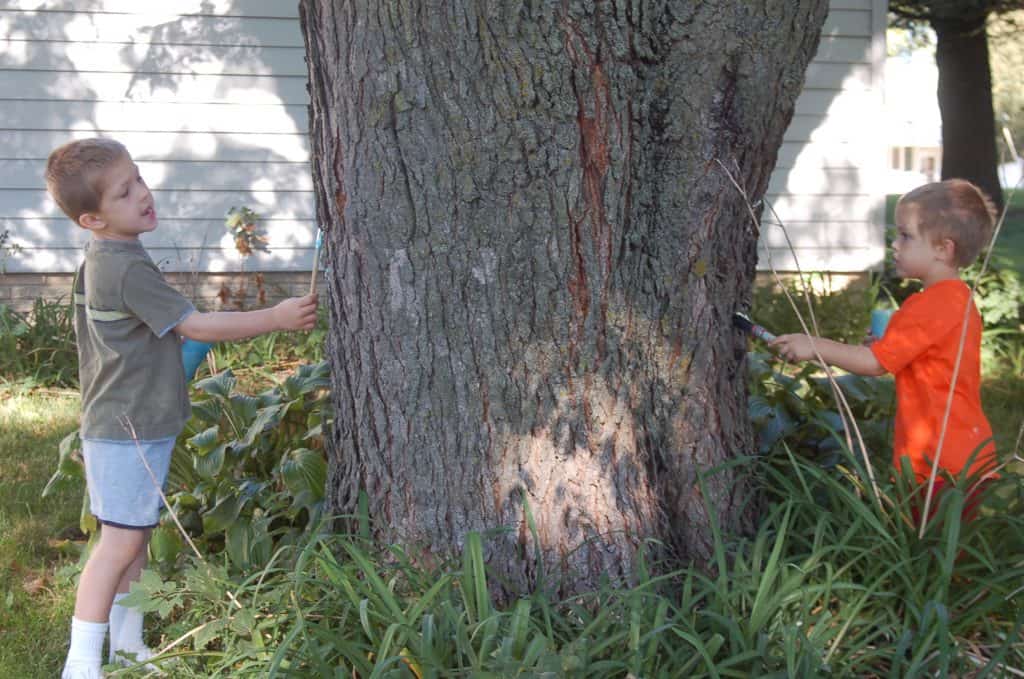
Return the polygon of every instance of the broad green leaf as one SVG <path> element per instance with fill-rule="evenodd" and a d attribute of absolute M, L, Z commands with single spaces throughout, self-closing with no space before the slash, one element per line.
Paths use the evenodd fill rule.
<path fill-rule="evenodd" d="M 212 451 L 203 456 L 197 456 L 193 458 L 194 467 L 199 476 L 205 479 L 214 479 L 220 472 L 224 463 L 227 444 L 219 444 Z"/>
<path fill-rule="evenodd" d="M 290 451 L 283 456 L 280 465 L 281 474 L 289 491 L 297 499 L 304 494 L 308 494 L 313 503 L 324 499 L 327 473 L 327 465 L 322 453 L 308 449 L 301 448 Z"/>
<path fill-rule="evenodd" d="M 230 401 L 233 412 L 243 418 L 243 422 L 251 422 L 256 416 L 261 406 L 260 399 L 256 397 L 243 394 L 235 394 L 231 396 Z"/>
<path fill-rule="evenodd" d="M 208 534 L 224 531 L 230 525 L 237 520 L 242 507 L 242 500 L 238 496 L 230 495 L 219 500 L 213 508 L 202 516 L 204 532 Z"/>
<path fill-rule="evenodd" d="M 241 569 L 246 569 L 249 565 L 249 554 L 252 535 L 251 521 L 236 521 L 228 527 L 226 534 L 226 540 L 225 544 L 228 554 L 235 566 Z"/>
<path fill-rule="evenodd" d="M 278 405 L 260 409 L 256 418 L 248 428 L 244 436 L 237 442 L 236 447 L 245 448 L 252 446 L 258 436 L 267 430 L 277 426 L 280 422 L 287 407 L 286 405 Z"/>
<path fill-rule="evenodd" d="M 183 542 L 175 525 L 159 525 L 152 531 L 149 549 L 153 559 L 158 562 L 169 563 L 175 560 L 183 548 Z"/>
<path fill-rule="evenodd" d="M 216 375 L 205 378 L 199 381 L 194 384 L 195 388 L 205 393 L 225 399 L 228 399 L 237 384 L 237 380 L 234 376 L 231 370 L 226 370 Z"/>
<path fill-rule="evenodd" d="M 195 435 L 188 439 L 188 443 L 195 448 L 198 454 L 202 456 L 207 454 L 217 446 L 219 433 L 219 425 L 214 425 Z"/>
<path fill-rule="evenodd" d="M 215 399 L 206 399 L 199 401 L 192 401 L 192 420 L 205 424 L 215 424 L 219 422 L 222 416 L 222 407 Z"/>

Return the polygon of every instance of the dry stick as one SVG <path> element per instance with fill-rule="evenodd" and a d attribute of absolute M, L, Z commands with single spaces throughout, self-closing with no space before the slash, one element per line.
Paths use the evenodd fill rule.
<path fill-rule="evenodd" d="M 874 472 L 858 425 L 844 394 L 835 379 L 830 367 L 825 362 L 812 342 L 812 347 L 819 362 L 822 366 L 834 395 L 840 406 L 840 415 L 843 421 L 848 448 L 853 449 L 853 441 L 850 435 L 850 429 L 853 429 L 860 447 L 875 500 L 880 504 L 882 498 L 876 482 Z M 773 208 L 769 205 L 770 210 L 777 220 L 777 224 L 782 230 L 788 246 L 796 264 L 807 306 L 816 334 L 818 329 L 810 299 L 807 285 L 804 279 L 795 250 L 784 226 Z M 795 302 L 787 289 L 773 263 L 770 252 L 765 246 L 766 258 L 775 280 L 783 292 L 794 311 L 802 328 L 808 335 L 812 334 Z M 754 211 L 746 192 L 729 170 L 720 160 L 715 159 L 743 199 L 751 219 L 760 232 L 761 223 Z"/>
<path fill-rule="evenodd" d="M 1007 201 L 997 222 L 985 257 L 980 270 L 971 285 L 963 316 L 960 338 L 951 381 L 938 441 L 929 476 L 925 502 L 918 534 L 919 539 L 923 538 L 928 521 L 932 498 L 943 446 L 946 434 L 965 344 L 968 322 L 973 304 L 973 299 L 979 282 L 986 271 L 996 242 L 1001 231 L 1009 206 Z M 1015 188 L 1020 187 L 1022 179 Z"/>
<path fill-rule="evenodd" d="M 840 406 L 839 410 L 844 426 L 844 433 L 848 448 L 852 451 L 854 447 L 850 431 L 852 429 L 867 466 L 867 471 L 877 499 L 881 499 L 875 480 L 873 469 L 867 456 L 867 449 L 852 409 L 834 377 L 831 367 L 826 363 L 812 342 L 812 348 L 819 363 L 824 370 L 833 394 Z M 765 203 L 775 219 L 775 223 L 781 230 L 794 260 L 801 282 L 802 290 L 811 320 L 814 337 L 821 337 L 810 298 L 809 285 L 805 280 L 793 245 L 786 228 L 770 203 Z M 765 244 L 766 258 L 777 282 L 796 313 L 804 331 L 810 335 L 807 326 L 800 317 L 795 302 L 790 296 L 787 288 L 782 283 L 773 263 L 770 251 Z"/>

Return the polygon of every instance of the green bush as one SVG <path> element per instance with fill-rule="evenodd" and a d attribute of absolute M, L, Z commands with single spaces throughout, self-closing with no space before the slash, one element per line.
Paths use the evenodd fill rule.
<path fill-rule="evenodd" d="M 773 499 L 756 534 L 747 539 L 716 539 L 713 573 L 698 564 L 655 577 L 656 570 L 642 565 L 631 588 L 604 587 L 563 601 L 548 597 L 543 586 L 504 606 L 492 599 L 486 538 L 470 533 L 457 560 L 429 568 L 400 546 L 376 547 L 358 536 L 311 531 L 301 543 L 281 547 L 261 570 L 233 575 L 220 559 L 190 562 L 182 577 L 169 583 L 150 576 L 133 589 L 133 603 L 164 617 L 164 638 L 183 641 L 173 650 L 175 677 L 243 676 L 484 677 L 539 676 L 576 677 L 745 676 L 1002 676 L 1022 663 L 1020 596 L 1024 527 L 1016 477 L 988 494 L 994 509 L 967 525 L 960 522 L 963 494 L 955 488 L 942 495 L 936 518 L 921 540 L 909 518 L 916 496 L 905 480 L 882 481 L 883 502 L 875 502 L 846 471 L 854 461 L 827 470 L 783 452 L 747 462 Z"/>
<path fill-rule="evenodd" d="M 880 292 L 877 285 L 834 288 L 825 274 L 811 274 L 807 277 L 812 288 L 818 292 L 809 292 L 811 304 L 821 336 L 850 343 L 861 343 L 866 338 L 870 323 L 870 312 L 876 305 Z M 775 334 L 800 333 L 804 332 L 797 316 L 784 292 L 771 285 L 756 286 L 753 292 L 751 316 L 760 324 Z M 813 334 L 814 330 L 811 325 L 802 286 L 799 281 L 792 279 L 785 282 L 786 287 Z"/>
<path fill-rule="evenodd" d="M 747 356 L 750 381 L 749 415 L 755 429 L 758 451 L 765 455 L 783 443 L 796 452 L 824 467 L 831 467 L 840 462 L 847 433 L 856 441 L 850 420 L 840 408 L 830 382 L 814 363 L 808 363 L 791 375 L 779 369 L 780 361 L 768 353 L 752 352 Z M 892 419 L 895 413 L 895 396 L 894 383 L 891 377 L 865 377 L 849 374 L 840 374 L 834 379 L 845 398 L 865 444 L 881 463 L 888 465 L 891 455 Z"/>
<path fill-rule="evenodd" d="M 78 381 L 78 362 L 73 327 L 73 315 L 71 306 L 65 301 L 48 301 L 36 298 L 30 313 L 19 313 L 6 305 L 0 304 L 0 379 L 7 381 L 26 380 L 37 386 L 50 386 L 63 387 L 76 386 Z"/>
<path fill-rule="evenodd" d="M 274 548 L 295 542 L 321 514 L 326 478 L 326 462 L 322 448 L 322 429 L 327 419 L 327 363 L 302 366 L 278 384 L 255 395 L 239 393 L 231 370 L 195 383 L 195 389 L 206 397 L 193 400 L 193 414 L 175 446 L 165 492 L 171 508 L 202 553 L 209 556 L 225 552 L 234 572 L 265 566 Z M 152 536 L 150 551 L 154 565 L 168 575 L 179 567 L 186 545 L 171 515 L 165 513 Z M 77 430 L 61 443 L 58 466 L 43 495 L 66 483 L 81 483 L 84 478 Z M 97 529 L 88 511 L 88 495 L 83 496 L 82 529 L 88 533 Z"/>

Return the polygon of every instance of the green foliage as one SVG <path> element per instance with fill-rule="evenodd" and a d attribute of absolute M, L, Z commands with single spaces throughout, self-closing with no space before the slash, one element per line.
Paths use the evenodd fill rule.
<path fill-rule="evenodd" d="M 253 396 L 238 392 L 234 375 L 229 370 L 195 383 L 195 389 L 206 397 L 194 400 L 192 417 L 175 445 L 165 492 L 169 505 L 196 544 L 206 556 L 225 552 L 232 567 L 240 571 L 267 563 L 274 548 L 294 542 L 322 512 L 327 469 L 322 447 L 322 429 L 326 420 L 328 364 L 303 365 L 278 384 Z M 175 570 L 187 546 L 171 516 L 166 513 L 153 533 L 150 552 L 153 564 L 167 574 Z M 60 446 L 58 467 L 47 485 L 44 496 L 71 483 L 81 483 L 84 477 L 77 431 L 67 436 Z M 88 511 L 88 495 L 83 498 L 81 529 L 88 533 L 98 528 Z"/>
<path fill-rule="evenodd" d="M 0 232 L 0 274 L 6 273 L 6 264 L 8 259 L 20 253 L 22 249 L 20 245 L 10 242 L 10 234 L 8 230 L 4 230 Z"/>
<path fill-rule="evenodd" d="M 244 341 L 218 344 L 212 350 L 216 366 L 226 368 L 257 367 L 267 371 L 273 371 L 283 366 L 291 366 L 297 363 L 318 363 L 324 360 L 324 345 L 327 333 L 327 311 L 321 307 L 318 311 L 318 323 L 312 331 L 290 332 L 273 332 Z"/>
<path fill-rule="evenodd" d="M 225 220 L 225 227 L 231 234 L 238 252 L 245 258 L 257 251 L 268 252 L 268 238 L 259 233 L 257 222 L 261 216 L 246 206 L 240 207 L 232 207 L 228 210 Z"/>
<path fill-rule="evenodd" d="M 642 564 L 632 587 L 605 586 L 566 601 L 550 599 L 543 586 L 505 605 L 492 598 L 486 539 L 470 532 L 458 558 L 431 568 L 404 547 L 378 548 L 356 536 L 311 531 L 303 542 L 280 547 L 261 569 L 235 575 L 222 563 L 191 563 L 174 583 L 147 576 L 133 591 L 133 603 L 164 616 L 166 638 L 187 640 L 176 650 L 175 676 L 500 677 L 523 676 L 593 677 L 900 676 L 1001 676 L 1024 660 L 1019 634 L 1024 523 L 1016 478 L 988 492 L 989 511 L 969 524 L 960 523 L 963 494 L 955 487 L 942 496 L 932 525 L 920 541 L 910 520 L 916 487 L 902 478 L 883 483 L 884 502 L 874 503 L 846 471 L 854 461 L 825 470 L 781 449 L 779 454 L 748 462 L 774 500 L 752 537 L 715 541 L 716 573 L 695 565 L 654 577 L 655 568 Z"/>
<path fill-rule="evenodd" d="M 841 417 L 831 383 L 814 364 L 808 363 L 794 373 L 783 372 L 780 361 L 767 353 L 753 352 L 748 355 L 750 382 L 749 413 L 756 432 L 758 451 L 765 455 L 782 443 L 824 467 L 831 467 L 841 462 L 848 418 Z M 859 427 L 865 445 L 886 463 L 891 455 L 891 429 L 895 408 L 894 384 L 891 377 L 875 378 L 844 374 L 836 376 L 836 383 L 842 391 Z"/>
<path fill-rule="evenodd" d="M 808 274 L 808 293 L 821 336 L 851 343 L 862 343 L 868 332 L 871 310 L 881 294 L 877 284 L 842 288 L 833 285 L 828 274 Z M 775 334 L 799 333 L 803 331 L 796 314 L 782 291 L 773 286 L 757 286 L 753 292 L 751 316 L 760 324 Z M 783 282 L 804 317 L 810 324 L 802 285 L 795 278 Z"/>
<path fill-rule="evenodd" d="M 73 318 L 71 306 L 65 301 L 47 301 L 41 298 L 36 300 L 30 313 L 19 313 L 6 305 L 0 304 L 0 381 L 27 380 L 37 386 L 76 386 L 78 378 L 78 363 L 73 328 Z"/>

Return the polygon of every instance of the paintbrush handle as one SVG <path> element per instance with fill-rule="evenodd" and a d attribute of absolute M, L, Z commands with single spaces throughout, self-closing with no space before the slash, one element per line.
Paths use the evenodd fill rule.
<path fill-rule="evenodd" d="M 312 295 L 316 292 L 317 277 L 322 243 L 322 232 L 318 229 L 315 248 L 310 285 L 309 294 Z"/>

